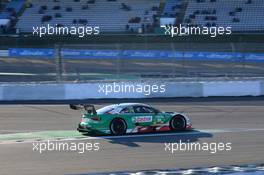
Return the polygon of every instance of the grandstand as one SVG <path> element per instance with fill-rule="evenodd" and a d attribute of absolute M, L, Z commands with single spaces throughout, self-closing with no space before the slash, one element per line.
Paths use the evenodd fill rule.
<path fill-rule="evenodd" d="M 177 17 L 177 15 L 180 11 L 182 3 L 182 0 L 167 0 L 165 6 L 163 13 L 163 16 L 168 17 Z"/>
<path fill-rule="evenodd" d="M 26 0 L 13 0 L 9 2 L 7 1 L 3 1 L 0 6 L 4 8 L 0 11 L 1 12 L 0 15 L 0 19 L 9 19 L 16 18 L 18 13 L 19 13 L 22 8 L 25 1 Z"/>
<path fill-rule="evenodd" d="M 185 25 L 189 24 L 193 26 L 205 26 L 209 27 L 218 26 L 225 27 L 232 26 L 232 31 L 237 32 L 245 32 L 260 31 L 264 31 L 264 22 L 263 18 L 264 14 L 264 0 L 188 0 L 188 6 L 185 13 L 184 20 L 183 20 Z"/>
<path fill-rule="evenodd" d="M 87 25 L 92 26 L 99 26 L 102 32 L 121 32 L 132 31 L 138 32 L 138 29 L 143 26 L 143 28 L 150 29 L 153 23 L 153 16 L 157 14 L 157 10 L 159 5 L 159 0 L 132 0 L 76 0 L 32 0 L 28 7 L 20 18 L 16 26 L 21 32 L 32 32 L 32 26 L 41 26 L 44 24 L 48 23 L 52 25 L 69 26 Z"/>
<path fill-rule="evenodd" d="M 128 32 L 133 33 L 152 33 L 159 25 L 159 19 L 166 18 L 175 19 L 175 25 L 203 26 L 212 27 L 219 26 L 226 27 L 231 26 L 234 32 L 264 32 L 264 22 L 263 18 L 264 14 L 264 0 L 162 0 L 85 0 L 12 0 L 10 1 L 1 1 L 0 19 L 10 19 L 18 30 L 23 33 L 32 32 L 32 26 L 41 26 L 47 24 L 61 26 L 80 26 L 84 25 L 95 26 L 99 26 L 102 33 L 124 33 Z"/>
<path fill-rule="evenodd" d="M 17 17 L 21 11 L 25 3 L 25 0 L 14 0 L 10 1 L 6 0 L 1 0 L 0 3 L 0 34 L 4 33 L 8 33 L 10 31 L 11 27 L 12 26 L 16 23 Z"/>

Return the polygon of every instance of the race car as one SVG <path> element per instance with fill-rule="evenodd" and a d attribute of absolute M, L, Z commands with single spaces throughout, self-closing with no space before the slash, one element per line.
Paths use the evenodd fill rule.
<path fill-rule="evenodd" d="M 85 111 L 83 115 L 82 114 L 82 119 L 78 126 L 77 130 L 82 133 L 101 134 L 122 135 L 130 133 L 140 133 L 160 131 L 180 131 L 192 129 L 192 125 L 188 117 L 183 114 L 175 112 L 163 112 L 150 106 L 150 105 L 139 103 L 120 103 L 106 106 L 97 110 L 96 111 L 93 105 L 86 104 L 78 105 L 70 105 L 70 108 L 75 110 L 84 109 Z"/>

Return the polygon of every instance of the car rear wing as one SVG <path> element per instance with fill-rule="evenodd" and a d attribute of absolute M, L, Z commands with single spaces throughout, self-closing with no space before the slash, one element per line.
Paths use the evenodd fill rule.
<path fill-rule="evenodd" d="M 70 105 L 70 109 L 77 110 L 83 110 L 87 111 L 88 114 L 97 114 L 97 113 L 95 109 L 94 105 L 88 104 L 70 104 L 69 107 Z"/>

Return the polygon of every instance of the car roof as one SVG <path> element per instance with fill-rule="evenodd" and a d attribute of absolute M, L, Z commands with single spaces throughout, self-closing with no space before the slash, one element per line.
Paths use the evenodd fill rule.
<path fill-rule="evenodd" d="M 115 105 L 123 107 L 132 106 L 145 106 L 149 107 L 151 106 L 143 103 L 118 103 L 120 104 L 115 104 Z"/>

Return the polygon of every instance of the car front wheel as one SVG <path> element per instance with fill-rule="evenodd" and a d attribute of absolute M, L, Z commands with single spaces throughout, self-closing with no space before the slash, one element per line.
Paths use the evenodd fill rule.
<path fill-rule="evenodd" d="M 180 115 L 177 115 L 173 117 L 170 122 L 170 129 L 174 131 L 181 131 L 186 129 L 186 121 L 184 117 Z"/>
<path fill-rule="evenodd" d="M 127 127 L 126 123 L 123 119 L 119 118 L 115 118 L 117 119 L 113 119 L 110 125 L 110 128 L 111 134 L 116 135 L 122 135 L 126 133 Z"/>

